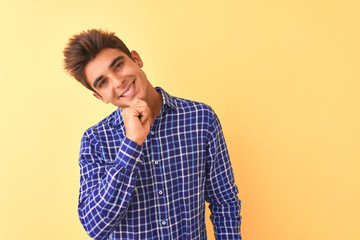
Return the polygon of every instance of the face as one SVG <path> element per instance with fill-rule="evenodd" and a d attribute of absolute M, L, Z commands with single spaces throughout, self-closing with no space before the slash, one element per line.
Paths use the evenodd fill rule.
<path fill-rule="evenodd" d="M 88 63 L 85 67 L 84 73 L 88 81 L 96 92 L 94 96 L 105 103 L 111 103 L 121 109 L 123 109 L 131 105 L 132 102 L 136 97 L 146 101 L 147 94 L 150 84 L 145 74 L 141 69 L 143 64 L 139 55 L 137 52 L 133 51 L 131 53 L 133 60 L 124 53 L 118 49 L 109 48 L 105 48 L 98 53 L 95 58 Z"/>

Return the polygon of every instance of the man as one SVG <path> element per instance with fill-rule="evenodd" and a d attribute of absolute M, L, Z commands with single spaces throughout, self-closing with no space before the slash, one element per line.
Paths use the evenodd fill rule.
<path fill-rule="evenodd" d="M 72 37 L 64 51 L 66 70 L 86 87 L 92 91 L 94 96 L 105 103 L 113 103 L 118 109 L 94 126 L 89 128 L 82 137 L 79 161 L 81 171 L 80 190 L 78 210 L 81 223 L 91 238 L 99 239 L 206 239 L 205 217 L 205 200 L 210 203 L 211 216 L 216 239 L 240 239 L 240 202 L 237 196 L 238 190 L 234 183 L 233 173 L 219 120 L 213 110 L 205 104 L 174 97 L 159 87 L 153 88 L 142 69 L 143 63 L 137 51 L 129 51 L 123 42 L 112 33 L 93 29 Z"/>

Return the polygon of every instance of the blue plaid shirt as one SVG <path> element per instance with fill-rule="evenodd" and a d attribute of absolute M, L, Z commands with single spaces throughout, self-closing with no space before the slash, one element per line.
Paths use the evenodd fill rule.
<path fill-rule="evenodd" d="M 240 232 L 240 201 L 237 196 L 238 190 L 234 182 L 234 177 L 220 123 L 214 111 L 205 104 L 174 97 L 169 95 L 162 89 L 157 87 L 156 90 L 163 95 L 163 103 L 160 115 L 154 119 L 149 135 L 141 146 L 125 137 L 125 129 L 120 109 L 115 111 L 96 125 L 88 129 L 82 137 L 79 164 L 81 169 L 80 190 L 78 210 L 80 221 L 89 235 L 95 239 L 178 239 L 185 240 L 206 239 L 205 214 L 205 200 L 210 203 L 211 218 L 214 228 L 216 239 L 241 239 Z"/>

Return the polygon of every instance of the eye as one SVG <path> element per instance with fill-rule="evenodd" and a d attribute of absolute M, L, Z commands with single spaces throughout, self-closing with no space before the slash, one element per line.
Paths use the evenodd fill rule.
<path fill-rule="evenodd" d="M 122 62 L 120 62 L 116 64 L 115 67 L 115 71 L 118 71 L 120 68 L 122 64 Z"/>
<path fill-rule="evenodd" d="M 104 80 L 101 80 L 98 86 L 100 88 L 106 83 L 106 79 L 102 79 Z"/>

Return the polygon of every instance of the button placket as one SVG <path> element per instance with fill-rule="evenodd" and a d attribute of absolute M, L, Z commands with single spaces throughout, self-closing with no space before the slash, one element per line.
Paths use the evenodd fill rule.
<path fill-rule="evenodd" d="M 154 183 L 154 189 L 156 192 L 156 198 L 158 213 L 158 218 L 160 221 L 160 226 L 162 226 L 161 231 L 163 236 L 169 236 L 170 231 L 169 227 L 168 212 L 168 205 L 166 195 L 164 191 L 165 187 L 165 178 L 163 170 L 163 163 L 161 151 L 161 142 L 159 138 L 159 134 L 156 129 L 160 127 L 161 117 L 160 118 L 156 118 L 153 124 L 152 128 L 150 132 L 151 152 L 151 157 L 153 163 L 152 167 Z"/>

